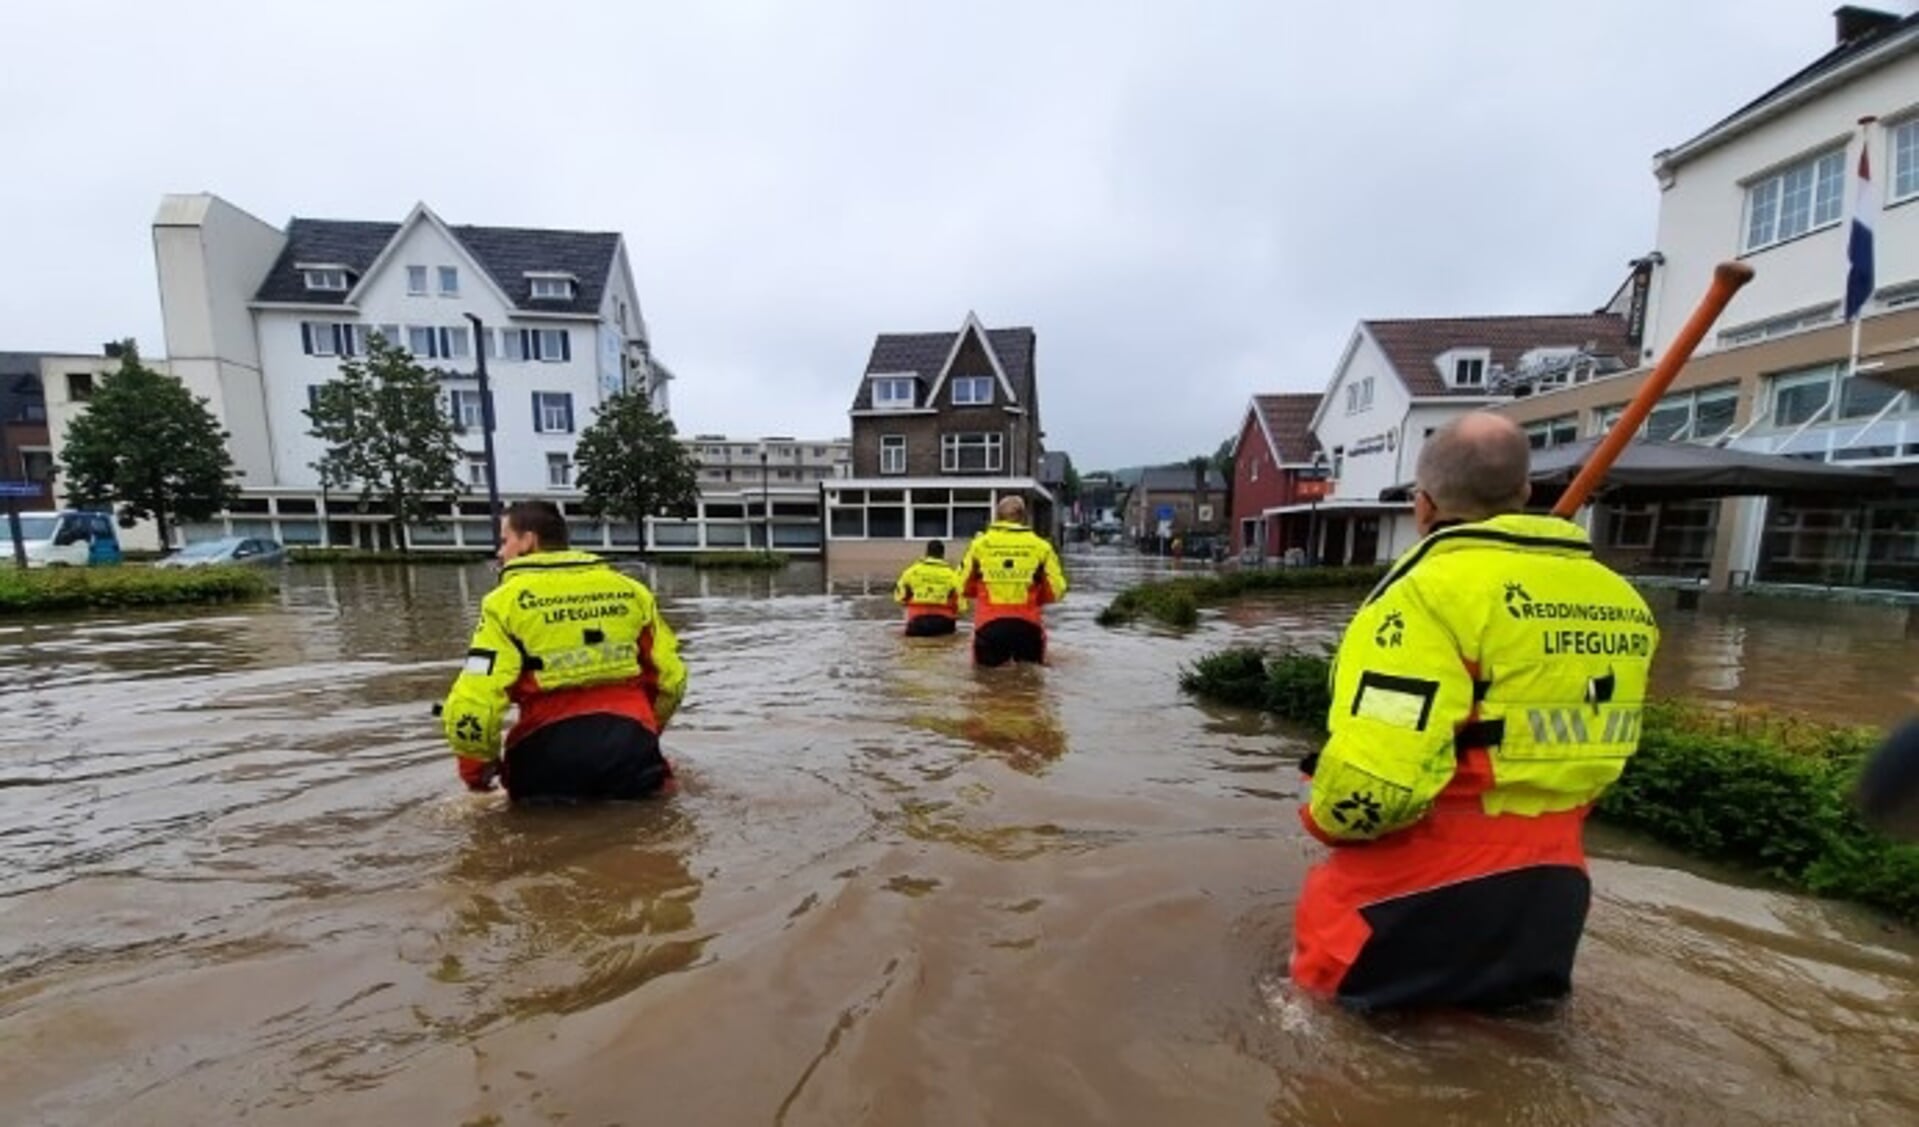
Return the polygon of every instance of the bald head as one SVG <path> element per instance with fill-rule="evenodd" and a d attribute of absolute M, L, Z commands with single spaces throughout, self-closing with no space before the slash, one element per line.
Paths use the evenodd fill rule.
<path fill-rule="evenodd" d="M 1484 412 L 1475 412 L 1458 418 L 1439 429 L 1426 442 L 1417 461 L 1417 487 L 1427 494 L 1440 519 L 1476 521 L 1521 510 L 1529 497 L 1530 446 L 1524 432 L 1507 417 Z"/>
<path fill-rule="evenodd" d="M 1026 507 L 1023 498 L 1016 495 L 1002 498 L 998 503 L 996 509 L 996 518 L 1001 521 L 1019 523 L 1024 523 L 1026 516 Z"/>

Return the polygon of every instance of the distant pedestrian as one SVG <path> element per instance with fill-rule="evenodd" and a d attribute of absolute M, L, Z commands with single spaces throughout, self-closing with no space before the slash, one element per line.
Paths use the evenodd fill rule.
<path fill-rule="evenodd" d="M 975 601 L 973 655 L 976 665 L 992 667 L 1011 661 L 1041 663 L 1045 658 L 1046 638 L 1042 608 L 1063 598 L 1068 584 L 1055 549 L 1028 526 L 1024 500 L 1014 495 L 998 502 L 995 521 L 973 539 L 962 562 L 963 594 Z"/>
<path fill-rule="evenodd" d="M 945 560 L 945 545 L 937 539 L 927 543 L 925 556 L 908 567 L 897 580 L 894 595 L 895 601 L 906 608 L 905 634 L 910 637 L 950 636 L 956 632 L 958 616 L 968 608 L 960 589 L 962 581 L 959 572 Z"/>

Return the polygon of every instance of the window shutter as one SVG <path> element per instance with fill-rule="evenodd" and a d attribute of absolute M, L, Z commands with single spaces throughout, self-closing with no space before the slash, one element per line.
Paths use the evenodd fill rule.
<path fill-rule="evenodd" d="M 574 434 L 574 422 L 572 398 L 571 394 L 567 393 L 563 397 L 562 401 L 564 408 L 566 422 L 565 433 Z"/>
<path fill-rule="evenodd" d="M 460 394 L 458 390 L 448 390 L 446 399 L 449 417 L 456 431 L 461 430 Z"/>
<path fill-rule="evenodd" d="M 534 429 L 536 433 L 545 433 L 544 421 L 541 413 L 542 401 L 541 392 L 531 392 L 532 412 Z"/>
<path fill-rule="evenodd" d="M 301 335 L 303 351 L 306 355 L 314 355 L 312 335 L 312 324 L 308 322 L 301 322 Z"/>
<path fill-rule="evenodd" d="M 570 361 L 570 330 L 560 330 L 561 355 L 560 358 L 563 361 Z"/>

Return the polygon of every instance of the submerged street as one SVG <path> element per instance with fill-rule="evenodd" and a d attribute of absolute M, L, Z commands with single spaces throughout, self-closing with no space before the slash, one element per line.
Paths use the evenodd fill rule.
<path fill-rule="evenodd" d="M 1317 847 L 1294 818 L 1303 736 L 1261 716 L 1191 703 L 1176 687 L 1177 666 L 1230 643 L 1316 647 L 1337 637 L 1353 597 L 1277 599 L 1228 607 L 1185 636 L 1096 626 L 1099 607 L 1150 564 L 1125 555 L 1068 556 L 1074 592 L 1054 613 L 1050 668 L 973 672 L 960 641 L 900 639 L 889 578 L 824 577 L 809 563 L 769 576 L 649 571 L 691 670 L 687 703 L 665 741 L 685 783 L 677 798 L 633 806 L 531 812 L 461 790 L 429 709 L 452 677 L 491 574 L 485 567 L 293 568 L 277 601 L 195 617 L 156 612 L 0 626 L 0 854 L 0 1100 L 19 1123 L 746 1123 L 1706 1122 L 1885 1123 L 1919 1117 L 1919 938 L 1864 910 L 1770 890 L 1594 826 L 1595 901 L 1571 1005 L 1543 1021 L 1433 1017 L 1369 1023 L 1293 996 L 1284 972 L 1293 901 Z M 1850 722 L 1886 724 L 1919 708 L 1919 646 L 1899 610 L 1780 604 L 1680 612 L 1658 595 L 1661 693 L 1768 704 Z"/>

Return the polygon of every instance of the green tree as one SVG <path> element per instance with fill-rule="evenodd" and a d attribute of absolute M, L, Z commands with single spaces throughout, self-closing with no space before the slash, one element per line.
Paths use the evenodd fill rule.
<path fill-rule="evenodd" d="M 315 466 L 328 489 L 358 486 L 361 501 L 376 497 L 385 502 L 398 548 L 407 551 L 406 523 L 439 524 L 432 506 L 435 497 L 451 497 L 461 490 L 456 470 L 461 458 L 450 413 L 443 404 L 438 379 L 404 351 L 375 334 L 370 337 L 365 358 L 342 361 L 338 377 L 318 387 L 307 413 L 311 434 L 327 445 L 325 452 Z"/>
<path fill-rule="evenodd" d="M 601 519 L 614 518 L 634 522 L 642 547 L 645 542 L 645 519 L 658 516 L 689 517 L 697 505 L 697 469 L 691 455 L 677 439 L 672 421 L 653 409 L 645 393 L 631 389 L 617 394 L 602 403 L 594 421 L 581 432 L 575 455 L 579 468 L 577 483 L 584 494 L 586 510 Z"/>
<path fill-rule="evenodd" d="M 1062 484 L 1062 501 L 1069 506 L 1075 503 L 1081 498 L 1083 490 L 1083 484 L 1081 476 L 1075 467 L 1069 462 L 1066 468 L 1064 480 Z"/>
<path fill-rule="evenodd" d="M 120 368 L 106 378 L 68 430 L 61 461 L 68 494 L 80 506 L 116 505 L 123 526 L 148 517 L 156 522 L 162 545 L 170 543 L 171 528 L 180 521 L 205 521 L 236 500 L 235 470 L 225 444 L 229 434 L 220 427 L 204 398 L 194 396 L 181 382 L 142 365 L 133 340 L 123 342 Z"/>

